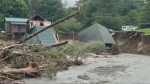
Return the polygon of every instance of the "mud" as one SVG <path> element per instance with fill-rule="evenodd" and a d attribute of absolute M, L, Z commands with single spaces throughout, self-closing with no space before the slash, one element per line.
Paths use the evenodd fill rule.
<path fill-rule="evenodd" d="M 107 76 L 113 75 L 114 76 L 119 70 L 119 72 L 123 72 L 129 67 L 127 66 L 101 66 L 96 68 L 95 68 L 89 71 L 91 73 L 97 73 L 97 75 L 102 76 L 100 75 Z"/>
<path fill-rule="evenodd" d="M 98 55 L 97 58 L 90 57 L 84 60 L 83 61 L 84 64 L 80 66 L 71 66 L 69 69 L 58 73 L 57 76 L 52 78 L 52 79 L 45 77 L 38 78 L 34 79 L 24 80 L 25 84 L 147 84 L 145 83 L 149 84 L 150 82 L 150 67 L 149 69 L 150 61 L 150 57 L 148 56 L 132 54 L 122 54 L 118 55 L 106 55 L 108 56 L 102 55 Z"/>
<path fill-rule="evenodd" d="M 144 34 L 135 32 L 116 32 L 116 33 L 113 37 L 118 44 L 120 53 L 128 53 L 137 54 L 146 55 L 150 55 L 150 36 L 145 36 Z"/>

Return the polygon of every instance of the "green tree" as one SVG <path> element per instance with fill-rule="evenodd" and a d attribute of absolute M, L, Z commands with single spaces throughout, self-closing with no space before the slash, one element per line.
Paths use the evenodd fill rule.
<path fill-rule="evenodd" d="M 77 33 L 81 30 L 82 26 L 83 25 L 74 18 L 70 18 L 72 19 L 66 20 L 65 22 L 58 24 L 60 25 L 55 26 L 55 31 L 57 32 L 70 33 Z"/>
<path fill-rule="evenodd" d="M 42 0 L 39 5 L 39 8 L 37 10 L 39 14 L 48 20 L 53 22 L 59 19 L 64 17 L 65 15 L 64 7 L 62 2 L 60 1 L 62 0 Z"/>
<path fill-rule="evenodd" d="M 142 16 L 144 17 L 142 18 L 144 22 L 149 23 L 150 23 L 150 1 L 148 1 L 148 4 L 147 2 L 143 11 L 143 15 Z"/>
<path fill-rule="evenodd" d="M 4 14 L 0 13 L 0 31 L 4 30 Z"/>
<path fill-rule="evenodd" d="M 16 0 L 16 1 L 13 6 L 14 7 L 16 7 L 12 9 L 12 13 L 13 17 L 19 17 L 24 18 L 28 18 L 30 13 L 29 14 L 29 9 L 26 3 L 22 0 Z"/>
<path fill-rule="evenodd" d="M 0 0 L 0 11 L 1 9 L 0 14 L 0 27 L 1 29 L 0 30 L 4 30 L 4 18 L 7 17 L 15 17 L 24 18 L 28 18 L 29 16 L 29 10 L 27 4 L 23 1 L 25 0 Z"/>
<path fill-rule="evenodd" d="M 78 1 L 77 4 L 82 3 L 83 5 L 81 7 L 81 14 L 75 18 L 77 19 L 77 20 L 82 23 L 84 29 L 85 28 L 86 28 L 90 26 L 94 23 L 96 22 L 109 28 L 117 30 L 121 30 L 120 29 L 122 25 L 127 25 L 128 23 L 128 18 L 125 17 L 127 17 L 130 10 L 134 10 L 139 11 L 143 6 L 144 1 L 138 0 L 93 0 L 95 1 L 91 0 L 88 0 L 85 2 L 84 3 L 80 2 L 81 1 L 83 0 L 79 0 L 79 3 Z"/>
<path fill-rule="evenodd" d="M 39 8 L 42 3 L 40 2 L 43 0 L 29 0 L 28 2 L 28 6 L 30 10 L 30 13 L 33 17 L 35 14 L 39 14 L 40 10 L 39 12 Z M 44 9 L 43 8 L 43 10 L 44 10 Z"/>
<path fill-rule="evenodd" d="M 28 17 L 29 15 L 29 10 L 27 4 L 22 0 L 2 0 L 1 7 L 2 11 L 1 9 L 1 14 L 2 12 L 5 16 L 6 17 Z"/>
<path fill-rule="evenodd" d="M 135 10 L 130 10 L 130 12 L 128 14 L 128 20 L 127 20 L 129 25 L 134 25 L 139 26 L 140 23 L 137 11 Z"/>
<path fill-rule="evenodd" d="M 104 26 L 109 29 L 118 30 L 120 30 L 123 23 L 121 19 L 119 17 L 105 16 L 100 16 L 102 17 L 97 17 L 97 18 L 93 24 L 96 23 L 98 23 Z"/>

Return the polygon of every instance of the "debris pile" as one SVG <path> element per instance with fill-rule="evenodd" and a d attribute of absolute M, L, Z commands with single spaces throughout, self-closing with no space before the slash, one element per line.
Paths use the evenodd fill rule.
<path fill-rule="evenodd" d="M 50 47 L 46 46 L 36 45 L 18 44 L 14 45 L 12 45 L 1 49 L 0 54 L 0 64 L 1 62 L 0 68 L 1 66 L 0 75 L 0 81 L 3 80 L 16 80 L 21 79 L 27 77 L 27 78 L 34 77 L 38 77 L 42 75 L 42 73 L 47 73 L 47 76 L 50 77 L 55 76 L 58 71 L 65 69 L 67 69 L 68 64 L 67 66 L 68 61 L 65 55 L 65 54 L 59 52 L 55 50 L 51 50 Z"/>

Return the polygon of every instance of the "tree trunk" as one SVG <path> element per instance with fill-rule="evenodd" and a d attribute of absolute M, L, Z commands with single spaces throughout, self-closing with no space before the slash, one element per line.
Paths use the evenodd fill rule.
<path fill-rule="evenodd" d="M 37 73 L 39 76 L 40 72 L 38 69 L 38 65 L 36 63 L 32 62 L 29 62 L 27 63 L 28 67 L 26 68 L 21 68 L 19 69 L 11 68 L 1 71 L 4 73 L 18 74 L 30 74 Z"/>
<path fill-rule="evenodd" d="M 73 33 L 73 42 L 74 40 L 74 31 Z"/>

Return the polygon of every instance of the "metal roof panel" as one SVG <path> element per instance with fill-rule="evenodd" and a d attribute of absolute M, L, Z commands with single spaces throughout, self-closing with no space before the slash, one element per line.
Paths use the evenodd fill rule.
<path fill-rule="evenodd" d="M 6 16 L 5 21 L 18 22 L 27 22 L 29 20 L 25 18 L 7 18 Z"/>
<path fill-rule="evenodd" d="M 27 23 L 15 22 L 11 22 L 11 24 L 23 25 L 27 25 Z"/>

